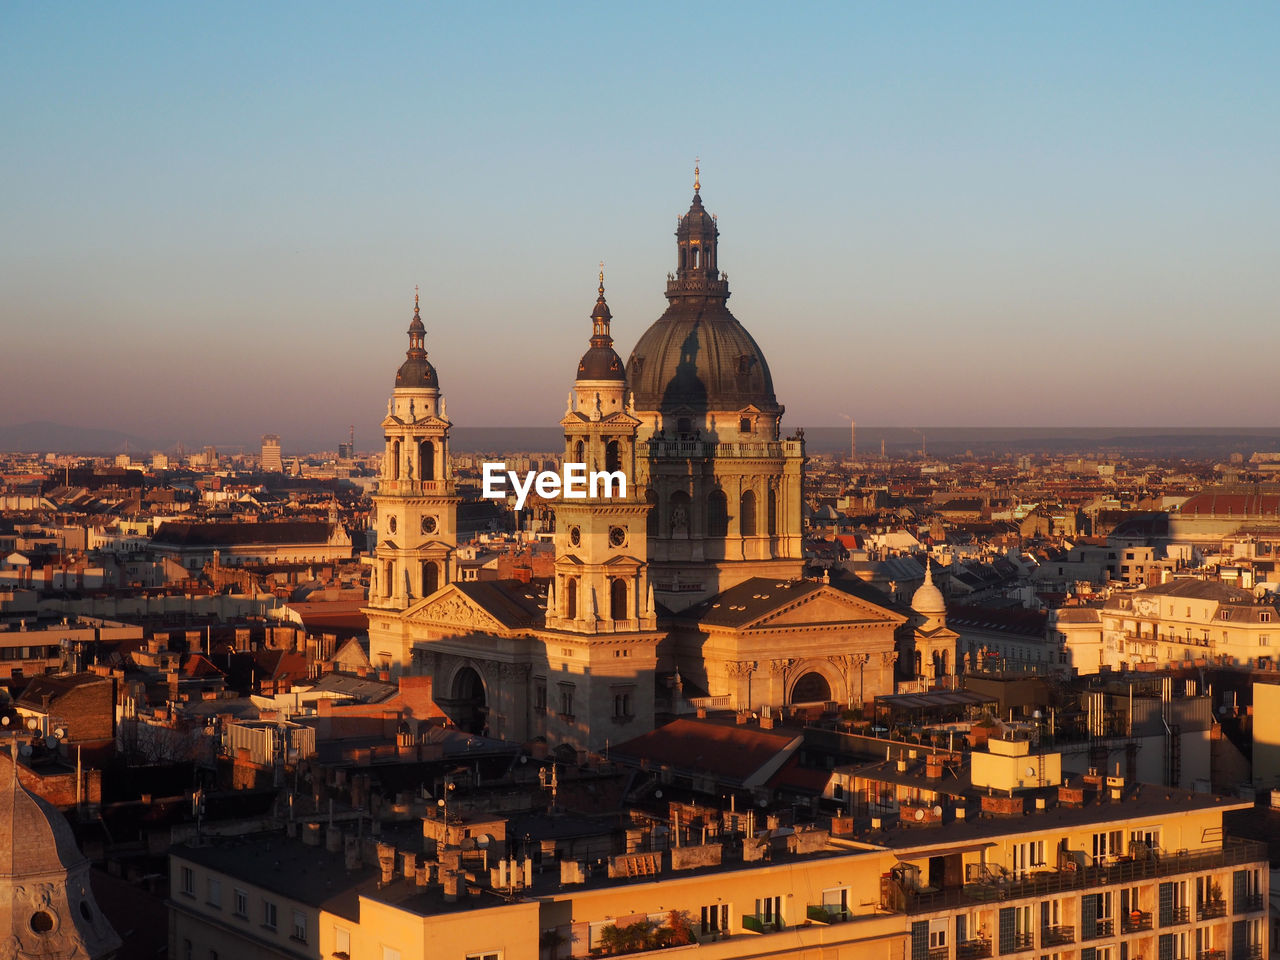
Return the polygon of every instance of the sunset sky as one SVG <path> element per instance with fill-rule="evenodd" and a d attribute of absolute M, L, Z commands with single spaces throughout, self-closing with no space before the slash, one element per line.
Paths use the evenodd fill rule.
<path fill-rule="evenodd" d="M 701 156 L 704 203 L 720 217 L 720 262 L 734 291 L 729 306 L 765 349 L 788 425 L 998 425 L 1275 425 L 1277 414 L 1275 325 L 1280 296 L 1280 4 L 261 4 L 212 4 L 6 4 L 0 15 L 0 384 L 0 426 L 43 419 L 125 430 L 160 444 L 222 442 L 280 433 L 286 452 L 337 444 L 350 422 L 369 448 L 405 347 L 415 283 L 451 419 L 471 425 L 555 425 L 588 335 L 601 259 L 622 357 L 663 310 L 665 273 L 675 268 L 673 227 L 691 198 L 694 160 Z"/>

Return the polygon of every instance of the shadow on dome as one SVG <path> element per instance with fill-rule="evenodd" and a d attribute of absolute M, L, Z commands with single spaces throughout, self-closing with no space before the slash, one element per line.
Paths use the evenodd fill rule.
<path fill-rule="evenodd" d="M 699 324 L 695 325 L 681 345 L 680 359 L 670 380 L 665 387 L 659 410 L 661 417 L 659 427 L 668 438 L 685 439 L 700 439 L 709 408 L 707 387 L 698 371 L 698 354 L 701 348 L 699 336 Z"/>

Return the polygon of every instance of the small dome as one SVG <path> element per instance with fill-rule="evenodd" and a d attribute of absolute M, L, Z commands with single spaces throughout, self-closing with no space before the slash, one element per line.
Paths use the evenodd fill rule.
<path fill-rule="evenodd" d="M 408 357 L 397 371 L 395 387 L 424 388 L 439 388 L 436 370 L 426 357 Z"/>
<path fill-rule="evenodd" d="M 626 378 L 624 364 L 614 349 L 610 330 L 611 312 L 605 299 L 603 269 L 599 276 L 598 298 L 592 310 L 593 331 L 589 348 L 580 360 L 576 375 L 576 381 L 622 381 Z"/>
<path fill-rule="evenodd" d="M 946 609 L 945 601 L 941 592 L 934 583 L 931 574 L 931 561 L 927 561 L 926 571 L 924 583 L 914 594 L 911 601 L 911 606 L 916 612 L 931 618 L 945 615 Z"/>
<path fill-rule="evenodd" d="M 11 782 L 16 775 L 14 764 L 6 752 L 0 751 L 0 827 L 0 878 L 27 877 L 64 872 L 85 862 L 71 829 L 63 815 L 44 799 Z"/>

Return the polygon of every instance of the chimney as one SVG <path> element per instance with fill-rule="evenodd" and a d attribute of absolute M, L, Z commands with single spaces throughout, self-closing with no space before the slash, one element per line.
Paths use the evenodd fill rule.
<path fill-rule="evenodd" d="M 394 876 L 395 857 L 396 849 L 392 844 L 378 843 L 376 847 L 382 886 L 390 884 Z"/>
<path fill-rule="evenodd" d="M 930 754 L 926 759 L 926 777 L 930 779 L 940 779 L 942 775 L 943 764 L 941 755 L 936 754 Z"/>
<path fill-rule="evenodd" d="M 360 845 L 360 841 L 359 837 L 353 836 L 343 836 L 344 856 L 344 866 L 347 871 L 355 871 L 361 866 Z"/>
<path fill-rule="evenodd" d="M 318 847 L 320 844 L 320 836 L 321 826 L 319 823 L 307 822 L 302 825 L 302 841 L 305 845 Z"/>
<path fill-rule="evenodd" d="M 384 669 L 379 671 L 378 675 L 378 679 L 382 682 L 390 682 L 390 672 Z"/>

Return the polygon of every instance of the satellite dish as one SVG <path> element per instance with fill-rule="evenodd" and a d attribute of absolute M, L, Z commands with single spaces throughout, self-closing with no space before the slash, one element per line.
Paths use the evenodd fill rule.
<path fill-rule="evenodd" d="M 56 749 L 59 741 L 57 737 L 50 735 L 45 738 L 45 744 L 48 749 Z"/>
<path fill-rule="evenodd" d="M 917 821 L 922 821 L 925 817 L 925 811 L 921 808 L 917 808 L 915 812 L 914 816 Z"/>
<path fill-rule="evenodd" d="M 933 815 L 940 818 L 942 816 L 943 810 L 940 805 L 936 805 L 933 809 Z"/>
<path fill-rule="evenodd" d="M 37 719 L 33 717 L 27 719 L 26 725 L 29 730 L 35 730 L 40 725 Z"/>
<path fill-rule="evenodd" d="M 2 718 L 0 718 L 0 722 L 5 726 L 9 726 L 11 722 L 11 718 L 9 716 L 5 716 Z"/>
<path fill-rule="evenodd" d="M 656 790 L 654 795 L 656 799 L 661 799 L 663 795 L 662 791 L 660 790 Z"/>
<path fill-rule="evenodd" d="M 19 754 L 24 757 L 29 757 L 32 753 L 32 747 L 28 744 L 21 744 L 19 747 Z"/>

